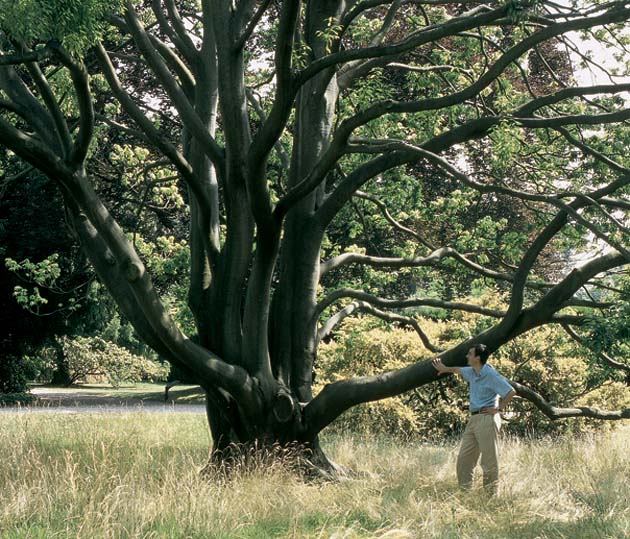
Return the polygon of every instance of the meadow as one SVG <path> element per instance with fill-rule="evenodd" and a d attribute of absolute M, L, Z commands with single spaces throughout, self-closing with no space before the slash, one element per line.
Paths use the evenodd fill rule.
<path fill-rule="evenodd" d="M 456 488 L 454 465 L 457 442 L 428 445 L 383 439 L 367 440 L 348 435 L 324 438 L 324 444 L 333 459 L 354 471 L 345 479 L 335 482 L 306 482 L 279 465 L 239 471 L 228 478 L 219 474 L 205 478 L 198 472 L 206 462 L 210 441 L 204 415 L 173 413 L 67 414 L 27 413 L 0 415 L 0 538 L 5 539 L 49 539 L 60 538 L 105 539 L 248 539 L 261 538 L 354 539 L 448 538 L 521 539 L 618 539 L 630 536 L 630 430 L 629 426 L 579 439 L 539 440 L 505 439 L 503 446 L 501 495 L 489 500 L 480 488 L 464 494 Z"/>

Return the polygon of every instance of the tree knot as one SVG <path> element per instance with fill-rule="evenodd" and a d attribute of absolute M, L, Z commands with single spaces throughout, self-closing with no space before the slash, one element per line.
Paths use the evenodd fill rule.
<path fill-rule="evenodd" d="M 293 416 L 295 406 L 295 402 L 289 391 L 284 388 L 280 388 L 276 394 L 272 408 L 272 412 L 276 420 L 281 423 L 287 423 Z"/>
<path fill-rule="evenodd" d="M 134 282 L 140 279 L 143 273 L 144 269 L 141 263 L 133 262 L 134 261 L 129 261 L 127 265 L 125 273 L 128 281 L 130 282 Z"/>

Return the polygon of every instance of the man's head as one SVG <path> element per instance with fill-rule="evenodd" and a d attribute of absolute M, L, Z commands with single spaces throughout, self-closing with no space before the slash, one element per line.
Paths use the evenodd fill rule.
<path fill-rule="evenodd" d="M 486 345 L 482 344 L 476 344 L 468 350 L 467 356 L 467 361 L 469 366 L 475 367 L 476 366 L 480 367 L 486 364 L 488 358 L 490 354 L 488 350 Z"/>

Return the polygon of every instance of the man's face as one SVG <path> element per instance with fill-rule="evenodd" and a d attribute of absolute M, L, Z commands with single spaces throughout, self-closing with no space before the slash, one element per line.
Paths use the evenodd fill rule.
<path fill-rule="evenodd" d="M 479 366 L 480 364 L 480 357 L 475 354 L 475 348 L 471 347 L 468 351 L 466 356 L 467 360 L 467 364 L 472 367 Z"/>

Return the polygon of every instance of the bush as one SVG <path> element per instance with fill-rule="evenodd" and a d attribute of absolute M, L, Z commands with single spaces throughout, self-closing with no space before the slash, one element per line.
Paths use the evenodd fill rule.
<path fill-rule="evenodd" d="M 13 355 L 5 355 L 0 358 L 0 394 L 10 394 L 23 393 L 28 390 L 27 386 L 28 376 L 31 371 L 30 367 L 28 363 Z"/>
<path fill-rule="evenodd" d="M 62 337 L 60 341 L 66 361 L 71 383 L 84 380 L 88 377 L 101 377 L 106 379 L 112 386 L 117 387 L 124 382 L 163 381 L 168 377 L 169 366 L 132 353 L 128 350 L 113 343 L 97 337 Z"/>
<path fill-rule="evenodd" d="M 395 369 L 423 359 L 422 353 L 418 351 L 417 335 L 401 330 L 389 330 L 377 327 L 365 319 L 354 319 L 346 322 L 334 341 L 320 345 L 316 367 L 315 392 L 319 391 L 325 384 L 349 377 L 371 375 L 388 370 Z M 350 431 L 365 434 L 385 434 L 403 437 L 414 437 L 420 434 L 420 423 L 418 410 L 408 404 L 409 396 L 400 396 L 351 408 L 329 427 L 335 432 Z"/>
<path fill-rule="evenodd" d="M 0 393 L 0 406 L 6 405 L 21 404 L 29 404 L 37 400 L 37 397 L 31 394 L 27 393 Z"/>

